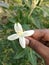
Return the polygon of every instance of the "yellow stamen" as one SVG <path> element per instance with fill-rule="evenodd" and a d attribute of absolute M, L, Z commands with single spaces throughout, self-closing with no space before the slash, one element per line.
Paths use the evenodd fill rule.
<path fill-rule="evenodd" d="M 23 31 L 18 31 L 17 33 L 20 37 L 23 33 Z"/>

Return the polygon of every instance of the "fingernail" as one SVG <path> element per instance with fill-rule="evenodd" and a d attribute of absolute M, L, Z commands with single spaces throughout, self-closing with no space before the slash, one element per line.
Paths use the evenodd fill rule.
<path fill-rule="evenodd" d="M 26 39 L 26 45 L 29 45 L 29 41 L 30 40 Z"/>

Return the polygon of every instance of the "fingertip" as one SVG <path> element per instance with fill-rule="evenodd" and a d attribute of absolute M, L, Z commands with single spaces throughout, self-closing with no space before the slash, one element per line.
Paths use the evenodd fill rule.
<path fill-rule="evenodd" d="M 26 44 L 28 47 L 29 43 L 29 39 L 26 38 L 25 41 L 26 39 Z"/>

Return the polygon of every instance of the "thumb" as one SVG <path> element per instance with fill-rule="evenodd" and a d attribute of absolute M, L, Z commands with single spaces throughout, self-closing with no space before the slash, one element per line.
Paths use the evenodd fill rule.
<path fill-rule="evenodd" d="M 26 42 L 26 46 L 30 45 L 29 44 L 29 39 L 25 38 Z"/>

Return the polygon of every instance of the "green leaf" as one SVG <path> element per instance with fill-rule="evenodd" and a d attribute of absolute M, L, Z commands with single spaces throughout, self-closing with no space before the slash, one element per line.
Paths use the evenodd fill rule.
<path fill-rule="evenodd" d="M 29 48 L 28 57 L 28 58 L 31 64 L 33 65 L 37 65 L 37 58 L 33 51 L 30 49 Z"/>
<path fill-rule="evenodd" d="M 22 26 L 25 30 L 29 30 L 30 29 L 29 25 L 25 24 L 22 25 Z"/>
<path fill-rule="evenodd" d="M 30 19 L 31 19 L 33 26 L 34 24 L 36 28 L 40 29 L 41 27 L 41 25 L 39 21 L 34 19 L 34 18 L 31 17 Z"/>
<path fill-rule="evenodd" d="M 25 53 L 25 50 L 17 52 L 16 51 L 16 56 L 15 54 L 14 59 L 19 59 L 23 57 L 24 57 Z"/>
<path fill-rule="evenodd" d="M 16 19 L 11 17 L 12 18 L 8 18 L 8 21 L 12 23 L 15 23 L 16 21 Z"/>

